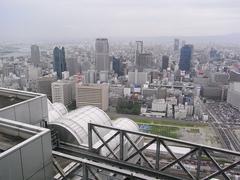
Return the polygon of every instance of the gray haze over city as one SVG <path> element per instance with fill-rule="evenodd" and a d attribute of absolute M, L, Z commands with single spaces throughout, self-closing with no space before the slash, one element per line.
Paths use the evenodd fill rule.
<path fill-rule="evenodd" d="M 10 41 L 35 41 L 58 40 L 70 40 L 84 38 L 107 37 L 123 38 L 124 37 L 149 37 L 172 36 L 204 36 L 229 35 L 235 35 L 240 33 L 240 0 L 203 0 L 199 1 L 195 0 L 126 0 L 53 0 L 43 0 L 39 1 L 31 0 L 1 0 L 0 5 L 0 26 L 1 30 L 0 39 L 5 42 Z"/>

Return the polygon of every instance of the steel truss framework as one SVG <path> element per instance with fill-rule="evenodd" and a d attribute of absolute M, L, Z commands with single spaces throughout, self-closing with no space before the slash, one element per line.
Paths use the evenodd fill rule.
<path fill-rule="evenodd" d="M 99 169 L 107 171 L 121 175 L 127 178 L 132 179 L 144 180 L 146 179 L 151 180 L 155 180 L 155 179 L 140 173 L 135 173 L 129 170 L 120 169 L 116 167 L 109 165 L 97 162 L 87 159 L 78 157 L 63 153 L 61 153 L 57 151 L 53 151 L 53 155 L 56 157 L 60 157 L 68 159 L 73 161 L 76 162 L 75 168 L 82 168 L 82 174 L 80 175 L 84 180 L 93 179 L 100 180 L 102 179 L 99 175 L 95 173 L 93 169 Z M 60 179 L 67 179 L 67 174 L 71 174 L 68 172 L 63 172 L 63 170 L 62 169 L 57 166 L 59 166 L 57 162 L 56 164 L 56 160 L 54 160 L 54 165 L 60 174 Z"/>
<path fill-rule="evenodd" d="M 189 179 L 204 180 L 213 178 L 228 179 L 233 178 L 232 174 L 236 172 L 240 173 L 240 153 L 231 151 L 192 143 L 188 142 L 145 133 L 131 131 L 94 124 L 89 124 L 88 129 L 88 146 L 79 146 L 60 141 L 56 146 L 55 151 L 53 151 L 53 155 L 69 159 L 79 164 L 78 167 L 82 168 L 83 179 L 86 180 L 90 178 L 98 180 L 99 179 L 96 174 L 92 171 L 92 168 L 105 170 L 111 172 L 122 175 L 131 179 Z M 183 154 L 179 155 L 172 150 L 172 145 L 180 146 L 190 148 L 183 156 Z M 107 138 L 101 137 L 98 132 L 102 128 L 114 131 L 113 135 Z M 54 158 L 53 163 L 63 180 L 70 172 L 64 172 Z M 119 138 L 119 143 L 118 147 L 119 153 L 117 153 L 108 145 L 114 138 Z M 134 136 L 138 138 L 143 138 L 147 141 L 142 147 L 138 148 L 132 138 Z M 151 156 L 154 161 L 151 161 L 147 153 L 146 149 L 153 144 L 156 146 L 155 151 L 151 152 Z M 132 163 L 130 160 L 136 156 L 141 157 L 142 161 L 141 165 Z M 134 151 L 130 154 L 126 155 L 124 152 L 124 147 L 127 143 Z M 95 134 L 101 142 L 97 147 L 93 146 L 93 135 Z M 108 149 L 109 155 L 106 157 L 99 154 L 102 148 Z M 189 169 L 185 161 L 195 162 L 195 169 Z M 169 155 L 166 163 L 166 152 Z M 165 148 L 165 154 L 161 151 Z M 204 169 L 207 165 L 209 170 Z M 165 161 L 160 161 L 164 159 Z"/>
<path fill-rule="evenodd" d="M 188 142 L 165 137 L 150 134 L 139 132 L 135 132 L 121 129 L 94 124 L 89 124 L 88 129 L 88 140 L 89 150 L 93 152 L 99 152 L 103 147 L 107 148 L 110 154 L 107 158 L 127 164 L 132 164 L 128 161 L 137 156 L 141 156 L 143 161 L 142 165 L 138 165 L 145 170 L 153 170 L 161 175 L 162 172 L 170 177 L 174 175 L 172 172 L 174 165 L 179 167 L 176 174 L 182 174 L 184 178 L 191 179 L 200 179 L 204 180 L 208 179 L 215 178 L 231 179 L 234 173 L 240 172 L 239 166 L 240 162 L 240 153 L 228 150 L 221 149 L 192 143 Z M 148 141 L 143 147 L 139 148 L 135 145 L 134 141 L 130 137 L 133 135 L 143 138 L 148 139 Z M 152 162 L 147 158 L 145 153 L 147 148 L 153 144 L 156 146 L 155 152 L 152 155 L 156 162 Z M 171 147 L 172 145 L 176 145 L 189 148 L 189 151 L 182 155 L 174 153 Z M 112 136 L 105 139 L 99 135 L 98 129 L 109 129 L 116 132 Z M 108 143 L 112 141 L 115 138 L 119 138 L 119 149 L 120 153 L 117 155 L 110 147 Z M 160 148 L 164 148 L 167 152 L 170 157 L 170 162 L 164 164 L 160 161 L 164 156 L 160 154 L 161 150 Z M 126 157 L 126 154 L 124 154 L 124 145 L 127 141 L 135 151 L 135 152 Z M 99 147 L 93 147 L 92 139 L 94 133 L 102 143 Z M 189 169 L 184 161 L 190 160 L 194 163 L 195 169 Z M 206 172 L 206 166 L 209 168 Z M 156 172 L 151 175 L 156 175 Z M 179 175 L 174 177 L 179 178 Z"/>

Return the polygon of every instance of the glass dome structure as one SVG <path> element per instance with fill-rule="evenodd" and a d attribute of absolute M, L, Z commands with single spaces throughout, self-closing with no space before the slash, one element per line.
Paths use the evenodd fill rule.
<path fill-rule="evenodd" d="M 48 99 L 48 121 L 50 122 L 54 121 L 58 119 L 61 119 L 64 115 L 68 113 L 67 108 L 61 103 L 51 103 Z"/>
<path fill-rule="evenodd" d="M 87 133 L 88 135 L 88 123 L 100 124 L 106 126 L 112 126 L 112 124 L 111 120 L 105 112 L 98 108 L 93 106 L 87 106 L 80 108 L 70 112 L 66 114 L 61 118 L 58 118 L 53 121 L 50 121 L 49 126 L 57 130 L 60 136 L 60 139 L 62 139 L 67 142 L 77 144 L 87 144 L 88 142 Z M 104 129 L 101 128 L 97 129 L 99 133 L 102 137 L 106 135 L 109 131 L 108 129 Z M 97 142 L 97 137 L 93 132 L 93 143 Z"/>
<path fill-rule="evenodd" d="M 87 106 L 68 112 L 66 108 L 63 104 L 59 103 L 54 103 L 52 104 L 49 100 L 48 104 L 49 116 L 49 121 L 48 125 L 50 129 L 54 129 L 58 133 L 60 140 L 66 142 L 78 145 L 83 145 L 88 146 L 88 123 L 99 124 L 105 126 L 113 127 L 126 130 L 133 131 L 139 131 L 138 125 L 133 121 L 127 118 L 119 118 L 114 121 L 112 121 L 106 113 L 102 110 L 96 107 L 92 106 Z M 106 140 L 116 133 L 116 131 L 105 128 L 96 127 L 96 129 L 101 137 L 102 137 Z M 107 144 L 111 147 L 110 148 L 117 152 L 119 151 L 119 136 L 118 135 Z M 99 139 L 95 133 L 92 134 L 93 145 L 95 148 L 100 147 L 102 143 Z M 105 146 L 101 148 L 100 153 L 105 156 L 110 156 L 110 152 Z M 124 143 L 124 148 L 127 153 L 130 146 L 130 142 L 125 138 Z M 134 143 L 138 141 L 138 135 L 128 134 L 130 138 Z"/>
<path fill-rule="evenodd" d="M 113 127 L 126 130 L 133 131 L 139 131 L 139 127 L 138 126 L 135 122 L 130 119 L 126 118 L 119 118 L 114 121 L 113 122 Z M 118 136 L 117 137 L 111 140 L 108 144 L 111 149 L 118 149 L 119 144 L 120 140 Z M 105 156 L 109 156 L 110 155 L 110 151 L 104 146 L 105 147 L 101 148 L 101 152 L 100 150 L 101 155 Z M 117 131 L 112 130 L 102 138 L 105 140 L 106 140 L 113 136 L 116 132 Z M 125 152 L 129 151 L 128 150 L 128 147 L 130 147 L 130 143 L 125 137 L 124 144 Z M 129 138 L 135 143 L 139 136 L 131 134 L 128 134 Z M 101 146 L 102 142 L 100 140 L 94 144 L 95 149 L 96 148 L 100 146 Z"/>

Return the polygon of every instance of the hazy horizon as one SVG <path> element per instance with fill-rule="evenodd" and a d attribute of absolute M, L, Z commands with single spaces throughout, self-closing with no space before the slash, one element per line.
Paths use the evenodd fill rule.
<path fill-rule="evenodd" d="M 157 37 L 208 36 L 214 36 L 234 34 L 240 34 L 240 0 L 204 0 L 200 1 L 186 0 L 170 0 L 166 1 L 160 0 L 123 0 L 119 1 L 113 0 L 45 0 L 38 1 L 28 0 L 1 0 L 0 5 L 0 19 L 1 25 L 0 42 L 17 41 L 35 41 L 58 40 L 71 40 L 83 38 L 110 37 L 117 38 L 126 37 L 124 38 L 145 37 Z"/>

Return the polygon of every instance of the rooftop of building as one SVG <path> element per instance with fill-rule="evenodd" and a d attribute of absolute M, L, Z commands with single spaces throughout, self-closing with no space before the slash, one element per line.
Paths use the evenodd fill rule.
<path fill-rule="evenodd" d="M 24 141 L 25 139 L 19 136 L 14 136 L 6 133 L 0 132 L 0 153 L 1 153 L 20 143 Z"/>
<path fill-rule="evenodd" d="M 35 125 L 39 124 L 40 122 L 48 119 L 47 110 L 47 96 L 44 94 L 29 92 L 23 91 L 4 88 L 0 88 L 0 117 L 3 118 L 17 121 Z"/>
<path fill-rule="evenodd" d="M 33 93 L 29 92 L 25 92 L 17 90 L 10 89 L 4 88 L 0 88 L 0 109 L 17 104 L 30 99 L 34 98 L 38 96 L 41 96 L 41 94 Z"/>
<path fill-rule="evenodd" d="M 18 148 L 27 143 L 28 143 L 28 139 L 32 138 L 32 139 L 36 138 L 36 136 L 44 131 L 50 131 L 39 127 L 26 124 L 19 122 L 14 121 L 2 118 L 0 118 L 0 157 L 12 152 L 17 148 Z"/>
<path fill-rule="evenodd" d="M 25 100 L 14 96 L 6 96 L 0 95 L 0 109 L 5 107 L 13 105 L 17 103 L 19 103 Z"/>

